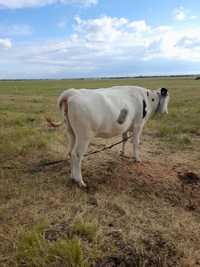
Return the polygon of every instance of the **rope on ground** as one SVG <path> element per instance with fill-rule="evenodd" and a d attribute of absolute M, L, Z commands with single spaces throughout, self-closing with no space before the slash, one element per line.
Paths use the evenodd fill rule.
<path fill-rule="evenodd" d="M 108 146 L 103 146 L 105 147 L 100 150 L 93 151 L 86 154 L 85 153 L 85 157 L 95 154 L 99 153 L 112 148 L 117 145 L 123 143 L 123 142 L 128 140 L 134 136 L 132 135 L 131 135 L 125 139 L 112 144 Z"/>
<path fill-rule="evenodd" d="M 106 150 L 113 148 L 113 147 L 122 143 L 125 141 L 126 141 L 133 137 L 133 135 L 131 135 L 125 139 L 114 143 L 108 146 L 104 146 L 102 149 L 98 150 L 92 151 L 84 155 L 84 157 L 87 157 L 94 154 L 100 153 Z M 65 161 L 67 159 L 63 159 L 61 160 L 51 161 L 44 163 L 41 164 L 37 167 L 43 167 L 53 165 L 59 164 Z"/>

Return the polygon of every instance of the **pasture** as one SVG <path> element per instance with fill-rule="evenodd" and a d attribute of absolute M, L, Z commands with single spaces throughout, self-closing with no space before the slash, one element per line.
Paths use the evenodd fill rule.
<path fill-rule="evenodd" d="M 89 80 L 45 80 L 23 81 L 0 81 L 0 266 L 55 267 L 70 267 L 147 266 L 200 266 L 200 183 L 198 179 L 200 172 L 200 81 L 188 78 L 164 78 Z M 69 163 L 66 158 L 66 149 L 65 130 L 64 126 L 55 130 L 46 128 L 45 115 L 57 120 L 62 118 L 56 107 L 57 96 L 66 88 L 89 88 L 108 87 L 112 85 L 127 85 L 127 84 L 144 86 L 153 90 L 163 86 L 170 90 L 169 114 L 165 116 L 155 116 L 147 123 L 142 134 L 141 153 L 142 163 L 134 163 L 129 159 L 120 158 L 120 145 L 101 153 L 89 156 L 83 160 L 83 176 L 89 185 L 87 189 L 82 189 L 70 181 Z M 89 147 L 90 151 L 102 148 L 104 144 L 111 144 L 121 138 L 109 139 L 95 139 Z M 126 154 L 131 156 L 132 143 L 128 142 Z M 58 164 L 46 165 L 49 161 L 66 160 Z"/>

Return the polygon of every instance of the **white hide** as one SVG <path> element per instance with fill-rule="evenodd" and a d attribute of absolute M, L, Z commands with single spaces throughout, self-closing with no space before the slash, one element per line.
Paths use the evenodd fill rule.
<path fill-rule="evenodd" d="M 80 90 L 71 89 L 64 91 L 61 95 L 58 100 L 59 107 L 64 111 L 64 116 L 70 143 L 71 167 L 71 175 L 79 184 L 84 185 L 81 172 L 81 161 L 85 153 L 92 138 L 96 137 L 109 138 L 121 135 L 125 136 L 128 131 L 132 131 L 134 135 L 133 147 L 134 157 L 136 161 L 140 161 L 138 145 L 141 133 L 144 125 L 152 113 L 157 112 L 166 113 L 168 112 L 167 107 L 169 100 L 169 96 L 166 89 L 162 89 L 153 91 L 141 87 L 133 86 L 115 86 L 110 88 L 94 89 L 78 89 Z M 122 110 L 126 110 L 127 114 L 122 124 L 117 121 Z M 146 113 L 144 117 L 144 101 L 146 106 Z"/>

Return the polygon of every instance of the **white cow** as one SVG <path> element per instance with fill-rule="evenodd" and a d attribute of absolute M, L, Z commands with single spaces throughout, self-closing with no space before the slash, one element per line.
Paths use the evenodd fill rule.
<path fill-rule="evenodd" d="M 110 88 L 92 89 L 70 89 L 63 92 L 58 99 L 58 104 L 64 115 L 64 119 L 67 129 L 69 144 L 69 151 L 71 159 L 71 177 L 82 186 L 86 186 L 83 180 L 81 172 L 81 162 L 91 140 L 93 137 L 109 138 L 122 135 L 124 140 L 123 144 L 122 153 L 123 155 L 125 146 L 127 133 L 132 131 L 134 137 L 133 144 L 133 151 L 134 157 L 137 162 L 141 161 L 139 154 L 139 142 L 141 133 L 144 125 L 152 113 L 158 112 L 161 113 L 168 113 L 169 94 L 167 89 L 163 88 L 152 91 L 141 87 L 133 86 L 115 86 Z M 60 125 L 60 123 L 54 123 L 50 120 L 48 120 L 49 124 L 55 127 Z"/>

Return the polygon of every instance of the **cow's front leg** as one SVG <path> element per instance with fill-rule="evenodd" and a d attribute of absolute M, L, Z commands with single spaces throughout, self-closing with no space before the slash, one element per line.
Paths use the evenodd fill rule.
<path fill-rule="evenodd" d="M 133 158 L 134 158 L 136 162 L 141 162 L 141 159 L 139 153 L 139 149 L 140 137 L 142 132 L 143 126 L 145 124 L 141 123 L 143 124 L 136 125 L 134 126 L 133 133 L 134 137 L 133 142 Z"/>
<path fill-rule="evenodd" d="M 123 158 L 125 155 L 125 147 L 128 137 L 128 136 L 127 132 L 126 132 L 122 134 L 122 150 L 120 154 Z"/>

